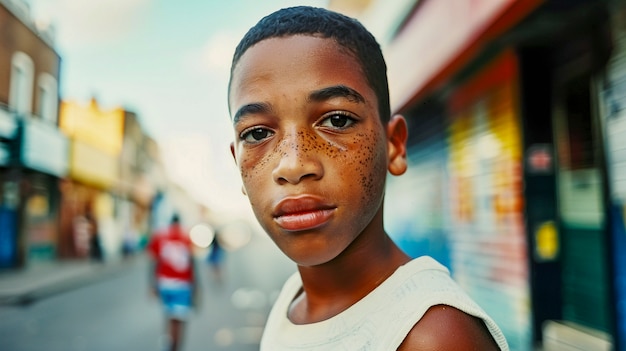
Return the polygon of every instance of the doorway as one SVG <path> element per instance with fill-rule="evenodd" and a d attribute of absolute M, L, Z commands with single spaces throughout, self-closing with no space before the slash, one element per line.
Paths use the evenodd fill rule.
<path fill-rule="evenodd" d="M 602 145 L 591 87 L 591 75 L 581 68 L 588 66 L 580 62 L 557 70 L 553 92 L 553 116 L 557 162 L 556 167 L 557 181 L 558 225 L 561 239 L 562 295 L 562 319 L 568 322 L 607 333 L 611 333 L 611 322 L 610 281 L 607 218 L 605 195 L 605 171 L 602 160 Z"/>

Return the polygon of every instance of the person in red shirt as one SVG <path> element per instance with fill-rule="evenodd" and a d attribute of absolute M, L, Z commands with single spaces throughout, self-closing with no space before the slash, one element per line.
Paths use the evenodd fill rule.
<path fill-rule="evenodd" d="M 183 327 L 189 316 L 193 306 L 193 299 L 196 289 L 196 281 L 192 247 L 192 243 L 187 233 L 181 228 L 179 215 L 175 214 L 172 218 L 170 226 L 164 230 L 155 233 L 148 242 L 147 250 L 151 259 L 150 270 L 150 276 L 151 288 L 154 295 L 159 297 L 164 309 L 167 320 L 170 351 L 175 351 L 179 350 L 182 340 Z"/>

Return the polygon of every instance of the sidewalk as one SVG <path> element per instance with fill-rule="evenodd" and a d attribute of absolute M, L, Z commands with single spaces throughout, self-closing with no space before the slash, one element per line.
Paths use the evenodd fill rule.
<path fill-rule="evenodd" d="M 12 271 L 0 272 L 0 305 L 25 305 L 46 297 L 88 284 L 102 279 L 122 270 L 126 266 L 133 263 L 143 255 L 139 254 L 137 256 L 120 261 L 99 263 L 87 260 L 57 261 L 35 264 L 29 267 Z"/>

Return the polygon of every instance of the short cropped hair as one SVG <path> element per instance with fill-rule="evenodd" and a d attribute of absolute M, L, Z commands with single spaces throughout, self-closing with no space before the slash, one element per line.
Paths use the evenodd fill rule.
<path fill-rule="evenodd" d="M 247 32 L 237 46 L 233 57 L 230 74 L 229 91 L 233 73 L 237 64 L 245 52 L 255 44 L 266 39 L 299 35 L 308 35 L 335 40 L 340 46 L 348 50 L 360 64 L 363 73 L 378 99 L 378 112 L 383 123 L 388 123 L 390 115 L 389 93 L 386 64 L 380 46 L 372 34 L 357 20 L 326 9 L 306 6 L 298 6 L 281 9 L 263 18 Z"/>

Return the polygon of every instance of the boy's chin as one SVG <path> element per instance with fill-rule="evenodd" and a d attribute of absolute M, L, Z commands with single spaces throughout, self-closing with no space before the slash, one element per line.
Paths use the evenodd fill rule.
<path fill-rule="evenodd" d="M 305 249 L 304 252 L 295 253 L 282 251 L 289 259 L 295 263 L 300 267 L 315 267 L 324 265 L 329 263 L 335 259 L 339 254 L 339 253 L 336 254 L 328 252 L 324 252 L 316 255 L 314 251 Z"/>

